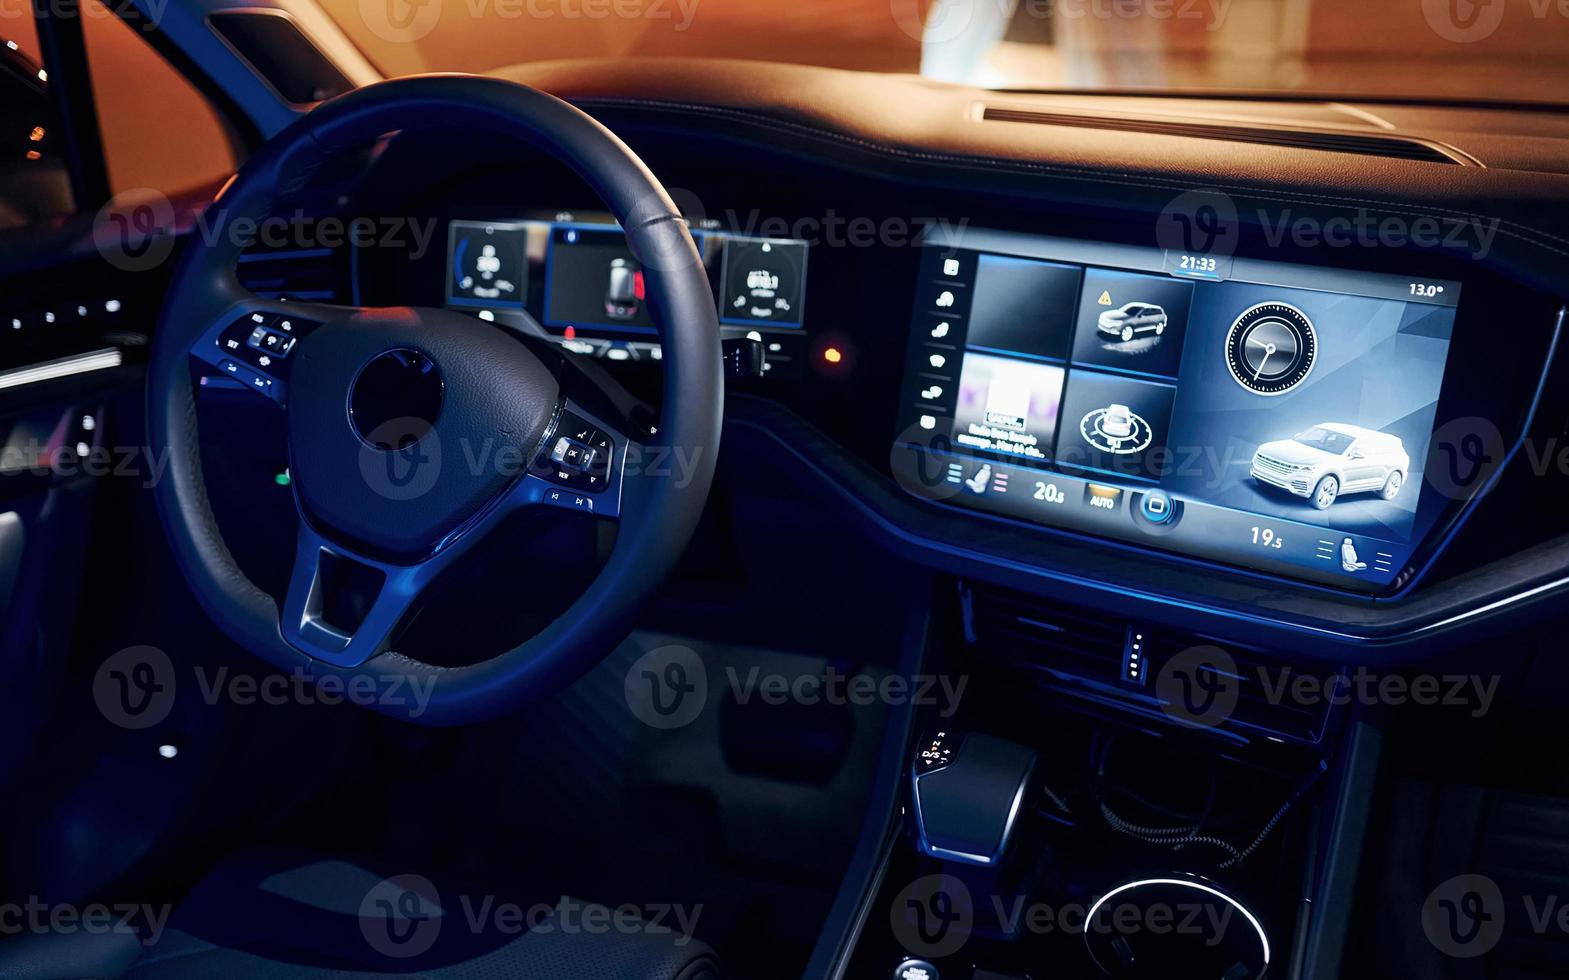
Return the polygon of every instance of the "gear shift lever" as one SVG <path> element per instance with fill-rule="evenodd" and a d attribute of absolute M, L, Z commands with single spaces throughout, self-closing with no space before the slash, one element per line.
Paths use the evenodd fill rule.
<path fill-rule="evenodd" d="M 963 734 L 939 731 L 921 746 L 913 763 L 912 792 L 919 847 L 925 854 L 944 860 L 991 867 L 1001 862 L 1023 802 L 1038 758 L 1032 749 L 992 736 L 978 733 Z"/>

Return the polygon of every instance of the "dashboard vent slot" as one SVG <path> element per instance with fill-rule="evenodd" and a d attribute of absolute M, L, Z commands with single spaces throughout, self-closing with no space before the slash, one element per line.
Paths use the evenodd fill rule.
<path fill-rule="evenodd" d="M 1114 679 L 1125 642 L 1125 627 L 1094 616 L 1066 608 L 1042 605 L 1028 598 L 1005 592 L 977 590 L 973 595 L 971 619 L 973 636 L 1002 649 L 1011 649 L 1029 657 L 1040 669 L 1070 678 L 1101 680 Z"/>
<path fill-rule="evenodd" d="M 1193 715 L 1163 703 L 1161 673 L 1179 655 L 1186 658 L 1172 668 L 1229 691 L 1220 713 L 1204 718 L 1204 726 L 1237 738 L 1260 736 L 1301 743 L 1318 743 L 1327 729 L 1332 704 L 1328 697 L 1294 698 L 1292 684 L 1309 675 L 1308 693 L 1328 691 L 1328 679 L 1338 673 L 1294 666 L 1263 650 L 1180 631 L 1160 629 L 1000 589 L 964 587 L 962 594 L 967 641 L 978 655 L 1025 682 L 1076 698 L 1191 728 Z M 1213 662 L 1231 675 L 1222 679 L 1204 671 L 1213 669 L 1205 657 L 1185 653 L 1197 647 L 1219 647 L 1224 653 Z"/>
<path fill-rule="evenodd" d="M 984 120 L 1178 136 L 1233 142 L 1241 142 L 1458 165 L 1477 165 L 1476 161 L 1452 148 L 1408 137 L 1324 130 L 1280 129 L 1270 127 L 1112 115 L 1088 115 L 1062 111 L 986 106 L 981 113 Z"/>
<path fill-rule="evenodd" d="M 289 299 L 327 303 L 346 302 L 345 276 L 338 257 L 331 248 L 309 248 L 273 251 L 251 250 L 241 256 L 238 267 L 238 277 L 242 285 L 258 296 L 268 299 Z"/>
<path fill-rule="evenodd" d="M 1331 704 L 1318 694 L 1338 671 L 1305 668 L 1290 664 L 1257 649 L 1187 633 L 1155 630 L 1151 633 L 1148 645 L 1148 660 L 1154 677 L 1175 658 L 1196 647 L 1212 647 L 1221 649 L 1235 670 L 1231 679 L 1236 686 L 1236 704 L 1229 711 L 1229 724 L 1298 741 L 1317 742 L 1323 736 Z M 1304 677 L 1311 677 L 1307 700 L 1300 700 L 1293 692 L 1293 682 Z"/>

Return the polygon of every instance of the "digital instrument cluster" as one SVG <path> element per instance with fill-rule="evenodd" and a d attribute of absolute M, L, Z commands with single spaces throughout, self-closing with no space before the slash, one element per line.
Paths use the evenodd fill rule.
<path fill-rule="evenodd" d="M 932 235 L 923 250 L 893 466 L 902 484 L 920 496 L 982 511 L 1361 591 L 1380 592 L 1401 574 L 1433 517 L 1424 504 L 1424 468 L 1437 420 L 1461 284 L 1230 257 L 1223 262 L 1187 262 L 1162 250 L 972 229 Z"/>
<path fill-rule="evenodd" d="M 445 300 L 449 306 L 505 323 L 525 318 L 575 352 L 615 360 L 647 360 L 661 357 L 643 270 L 620 227 L 607 217 L 558 214 L 551 219 L 450 221 Z M 693 228 L 692 235 L 713 284 L 720 323 L 743 333 L 755 331 L 769 340 L 768 370 L 787 366 L 796 352 L 793 340 L 804 328 L 808 243 L 800 240 L 757 237 L 716 227 Z"/>

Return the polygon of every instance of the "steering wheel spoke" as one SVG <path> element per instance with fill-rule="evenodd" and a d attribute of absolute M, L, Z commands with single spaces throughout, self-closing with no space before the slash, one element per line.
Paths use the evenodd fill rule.
<path fill-rule="evenodd" d="M 456 553 L 441 553 L 425 561 L 404 565 L 377 561 L 330 542 L 302 521 L 288 592 L 280 611 L 282 635 L 291 645 L 313 658 L 343 668 L 356 668 L 385 650 L 429 583 L 448 565 Z"/>
<path fill-rule="evenodd" d="M 194 358 L 214 369 L 216 373 L 282 404 L 286 404 L 286 392 L 295 345 L 329 318 L 350 315 L 347 308 L 260 298 L 234 285 L 228 299 L 191 347 L 190 352 Z"/>
<path fill-rule="evenodd" d="M 502 521 L 523 508 L 537 506 L 564 508 L 599 518 L 619 518 L 628 457 L 640 458 L 640 447 L 621 432 L 570 400 L 564 400 L 540 451 L 514 483 L 469 525 L 455 532 L 430 554 L 411 561 L 390 561 L 369 556 L 362 549 L 346 547 L 320 534 L 302 512 L 293 569 L 280 616 L 280 629 L 286 641 L 305 654 L 338 667 L 355 668 L 385 651 L 433 581 Z"/>
<path fill-rule="evenodd" d="M 524 502 L 573 510 L 604 518 L 615 518 L 620 516 L 628 459 L 641 459 L 640 447 L 620 430 L 594 415 L 572 400 L 567 398 L 527 476 L 518 489 Z"/>

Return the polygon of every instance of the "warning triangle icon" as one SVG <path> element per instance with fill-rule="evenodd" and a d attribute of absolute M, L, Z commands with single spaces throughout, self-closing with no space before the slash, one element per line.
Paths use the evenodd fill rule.
<path fill-rule="evenodd" d="M 1102 292 L 1098 298 L 1098 304 L 1108 306 L 1112 305 L 1112 300 L 1108 290 Z"/>

